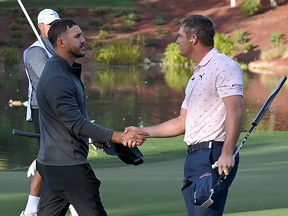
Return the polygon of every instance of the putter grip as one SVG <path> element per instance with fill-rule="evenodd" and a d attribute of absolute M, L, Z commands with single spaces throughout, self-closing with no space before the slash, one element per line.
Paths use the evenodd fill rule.
<path fill-rule="evenodd" d="M 13 129 L 12 132 L 13 135 L 23 136 L 25 137 L 36 138 L 40 138 L 40 134 L 37 134 L 23 131 L 15 129 Z"/>

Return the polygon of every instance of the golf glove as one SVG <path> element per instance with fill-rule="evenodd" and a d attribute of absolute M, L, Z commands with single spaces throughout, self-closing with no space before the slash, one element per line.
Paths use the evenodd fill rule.
<path fill-rule="evenodd" d="M 28 169 L 27 174 L 28 179 L 30 176 L 34 176 L 37 169 L 36 168 L 36 158 L 31 164 Z"/>

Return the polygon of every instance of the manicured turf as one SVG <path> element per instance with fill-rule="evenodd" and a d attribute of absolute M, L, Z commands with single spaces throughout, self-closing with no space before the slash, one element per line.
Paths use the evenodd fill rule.
<path fill-rule="evenodd" d="M 102 182 L 101 189 L 101 196 L 104 204 L 110 216 L 159 216 L 163 215 L 174 216 L 180 216 L 185 215 L 185 208 L 180 190 L 182 182 L 183 170 L 183 159 L 185 152 L 185 147 L 180 137 L 171 139 L 152 139 L 142 146 L 141 150 L 145 157 L 145 162 L 138 167 L 122 164 L 117 157 L 108 157 L 100 151 L 97 156 L 100 159 L 90 158 L 96 174 Z M 226 207 L 225 216 L 258 216 L 275 215 L 280 216 L 288 215 L 287 202 L 288 162 L 287 158 L 288 148 L 287 142 L 288 132 L 253 132 L 253 133 L 241 151 L 241 160 L 238 174 L 231 188 L 228 201 Z M 1 215 L 18 215 L 25 206 L 28 192 L 29 181 L 26 177 L 25 170 L 1 171 L 0 174 L 1 183 L 0 188 L 0 203 Z"/>

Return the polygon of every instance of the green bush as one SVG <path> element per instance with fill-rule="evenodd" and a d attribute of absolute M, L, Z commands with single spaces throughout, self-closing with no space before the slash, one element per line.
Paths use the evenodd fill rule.
<path fill-rule="evenodd" d="M 2 56 L 4 60 L 4 64 L 7 65 L 15 65 L 20 63 L 20 57 L 16 48 L 4 48 L 2 52 Z"/>
<path fill-rule="evenodd" d="M 180 25 L 182 23 L 182 19 L 178 18 L 174 18 L 172 21 L 172 23 L 176 25 Z"/>
<path fill-rule="evenodd" d="M 166 21 L 165 20 L 164 18 L 160 16 L 160 17 L 155 18 L 152 22 L 152 24 L 157 25 L 164 25 Z"/>
<path fill-rule="evenodd" d="M 223 53 L 229 56 L 232 56 L 233 53 L 235 48 L 234 46 L 234 42 L 232 38 L 228 35 L 224 34 L 216 33 L 214 39 L 214 44 L 215 48 L 217 48 L 219 52 Z"/>
<path fill-rule="evenodd" d="M 245 51 L 249 51 L 249 50 L 253 49 L 254 45 L 251 43 L 247 42 L 243 44 L 243 48 Z"/>
<path fill-rule="evenodd" d="M 15 39 L 19 39 L 23 38 L 23 32 L 19 30 L 16 30 L 11 32 L 11 37 Z"/>
<path fill-rule="evenodd" d="M 123 20 L 123 21 L 121 25 L 122 30 L 124 31 L 128 31 L 132 29 L 134 28 L 132 27 L 134 27 L 136 22 L 132 20 L 130 20 L 126 19 L 128 20 Z"/>
<path fill-rule="evenodd" d="M 178 44 L 174 42 L 169 44 L 168 45 L 165 50 L 164 56 L 162 59 L 162 60 L 164 67 L 168 67 L 172 65 L 182 67 L 192 67 L 194 64 L 194 62 L 190 59 L 186 57 L 181 56 L 180 53 L 180 49 Z"/>
<path fill-rule="evenodd" d="M 241 29 L 237 29 L 234 33 L 235 33 L 235 42 L 241 44 L 243 44 L 247 42 L 248 41 L 247 36 L 248 38 L 248 32 L 244 31 L 246 30 Z"/>
<path fill-rule="evenodd" d="M 130 14 L 122 16 L 122 20 L 126 20 L 139 21 L 139 19 L 140 19 L 138 15 L 134 13 L 130 13 Z"/>
<path fill-rule="evenodd" d="M 100 30 L 99 34 L 98 35 L 100 39 L 107 39 L 109 37 L 109 33 L 106 31 Z"/>
<path fill-rule="evenodd" d="M 258 12 L 262 5 L 261 6 L 261 1 L 259 0 L 244 0 L 241 8 L 241 11 L 246 15 L 252 16 L 253 15 L 257 12 Z"/>
<path fill-rule="evenodd" d="M 89 21 L 89 25 L 93 27 L 94 28 L 95 27 L 99 27 L 101 24 L 101 22 L 99 18 L 93 18 Z"/>
<path fill-rule="evenodd" d="M 263 60 L 269 60 L 279 58 L 285 56 L 287 51 L 287 47 L 281 46 L 268 50 L 264 51 L 261 52 L 260 59 Z"/>
<path fill-rule="evenodd" d="M 15 31 L 20 30 L 22 29 L 22 25 L 18 23 L 14 22 L 12 23 L 11 23 L 9 27 L 11 31 Z"/>
<path fill-rule="evenodd" d="M 144 45 L 145 47 L 149 47 L 157 45 L 157 42 L 155 38 L 150 37 L 146 37 L 144 40 Z"/>
<path fill-rule="evenodd" d="M 113 30 L 113 25 L 111 23 L 107 23 L 100 27 L 101 30 L 108 31 Z"/>
<path fill-rule="evenodd" d="M 283 35 L 279 32 L 274 32 L 270 34 L 269 39 L 269 40 L 273 47 L 276 47 L 284 44 L 284 42 Z"/>
<path fill-rule="evenodd" d="M 129 39 L 131 40 L 124 40 L 114 41 L 107 46 L 103 47 L 97 46 L 95 46 L 91 49 L 98 49 L 95 51 L 93 51 L 97 61 L 100 63 L 110 64 L 115 65 L 135 65 L 143 62 L 144 58 L 144 55 L 141 44 L 142 43 L 139 39 L 135 44 L 135 40 Z"/>
<path fill-rule="evenodd" d="M 109 12 L 109 16 L 113 18 L 115 18 L 123 16 L 128 14 L 133 13 L 132 9 L 126 8 L 111 8 L 111 10 Z"/>
<path fill-rule="evenodd" d="M 91 12 L 93 16 L 98 17 L 108 14 L 111 9 L 109 8 L 102 7 L 99 7 L 91 9 Z"/>

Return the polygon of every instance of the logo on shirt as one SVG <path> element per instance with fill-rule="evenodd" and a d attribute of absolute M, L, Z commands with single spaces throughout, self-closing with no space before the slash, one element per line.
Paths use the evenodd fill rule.
<path fill-rule="evenodd" d="M 241 90 L 243 89 L 243 85 L 242 84 L 238 84 L 234 83 L 236 84 L 232 84 L 232 88 L 236 89 Z"/>
<path fill-rule="evenodd" d="M 199 76 L 202 81 L 202 79 L 205 73 L 201 74 L 203 75 L 200 74 Z"/>

